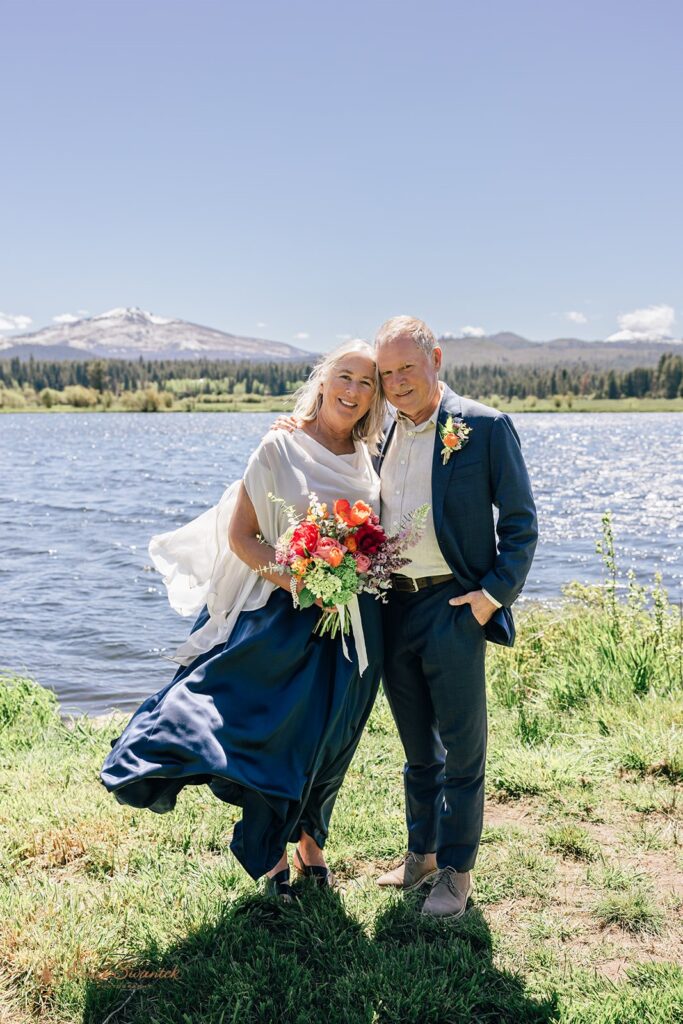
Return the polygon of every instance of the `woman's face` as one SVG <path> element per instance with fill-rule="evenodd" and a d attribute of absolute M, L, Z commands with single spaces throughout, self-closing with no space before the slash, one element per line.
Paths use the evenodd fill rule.
<path fill-rule="evenodd" d="M 341 357 L 331 368 L 328 376 L 321 385 L 322 397 L 321 412 L 326 422 L 334 429 L 350 431 L 357 422 L 368 412 L 376 392 L 376 367 L 373 359 L 361 353 L 351 353 Z"/>

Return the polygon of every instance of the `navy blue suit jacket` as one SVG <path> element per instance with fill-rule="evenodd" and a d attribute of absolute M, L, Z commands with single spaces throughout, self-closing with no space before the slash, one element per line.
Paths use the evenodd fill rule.
<path fill-rule="evenodd" d="M 440 549 L 456 580 L 466 592 L 484 588 L 502 604 L 484 628 L 487 640 L 512 647 L 515 637 L 514 621 L 510 607 L 522 589 L 531 565 L 538 537 L 536 510 L 529 478 L 517 433 L 509 416 L 483 404 L 460 396 L 445 385 L 438 415 L 438 424 L 444 424 L 449 414 L 472 428 L 467 443 L 444 464 L 441 455 L 443 445 L 437 425 L 432 466 L 432 505 L 435 530 Z M 378 473 L 392 439 L 395 425 L 392 421 L 376 463 Z M 493 506 L 498 508 L 497 525 L 494 520 Z"/>

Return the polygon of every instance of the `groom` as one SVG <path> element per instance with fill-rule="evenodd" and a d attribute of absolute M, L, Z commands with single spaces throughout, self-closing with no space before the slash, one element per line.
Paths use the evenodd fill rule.
<path fill-rule="evenodd" d="M 485 640 L 512 647 L 515 633 L 510 607 L 524 586 L 537 542 L 536 510 L 518 436 L 508 416 L 480 403 L 459 396 L 438 380 L 443 355 L 431 330 L 420 320 L 400 315 L 384 323 L 376 336 L 376 358 L 385 394 L 395 413 L 376 465 L 382 479 L 381 520 L 388 533 L 398 530 L 402 517 L 425 502 L 432 510 L 422 541 L 410 551 L 411 561 L 394 581 L 385 610 L 385 689 L 405 752 L 404 780 L 409 851 L 401 865 L 378 879 L 378 883 L 410 891 L 432 881 L 422 914 L 453 919 L 462 916 L 472 889 L 471 876 L 482 832 L 487 725 L 485 682 Z M 499 510 L 494 524 L 493 505 Z"/>

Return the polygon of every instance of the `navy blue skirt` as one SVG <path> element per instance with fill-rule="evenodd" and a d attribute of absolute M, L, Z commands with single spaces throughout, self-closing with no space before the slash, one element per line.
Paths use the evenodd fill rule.
<path fill-rule="evenodd" d="M 335 798 L 363 730 L 379 687 L 382 656 L 381 610 L 378 601 L 366 594 L 359 598 L 369 665 L 360 677 L 353 638 L 346 638 L 351 661 L 344 658 L 340 638 L 319 637 L 311 632 L 321 613 L 319 608 L 294 609 L 290 595 L 278 587 L 262 609 L 241 613 L 229 639 L 180 669 L 169 684 L 141 704 L 119 738 L 114 740 L 101 772 L 101 781 L 120 803 L 164 813 L 174 808 L 179 791 L 188 784 L 206 784 L 219 799 L 243 808 L 242 820 L 235 827 L 230 849 L 253 878 L 259 878 L 278 862 L 288 843 L 297 840 L 303 828 L 323 847 Z M 208 617 L 204 608 L 192 630 L 199 628 Z"/>

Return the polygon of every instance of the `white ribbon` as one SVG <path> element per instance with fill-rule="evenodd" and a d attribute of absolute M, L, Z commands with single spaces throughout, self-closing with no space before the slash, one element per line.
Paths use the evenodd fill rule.
<path fill-rule="evenodd" d="M 358 656 L 359 672 L 361 677 L 368 665 L 368 660 L 358 599 L 355 594 L 346 606 L 336 605 L 340 623 L 342 648 L 346 660 L 351 660 L 346 642 L 344 629 L 345 625 L 345 617 L 348 611 L 351 627 L 355 641 L 356 651 Z"/>

